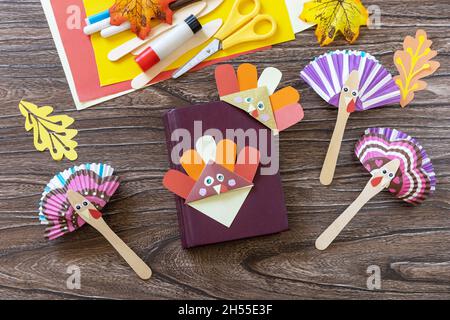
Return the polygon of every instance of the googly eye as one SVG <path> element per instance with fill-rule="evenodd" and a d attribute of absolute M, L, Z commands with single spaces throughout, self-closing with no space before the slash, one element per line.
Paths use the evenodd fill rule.
<path fill-rule="evenodd" d="M 83 203 L 83 206 L 87 207 L 85 206 L 88 206 L 89 202 L 87 201 L 83 201 L 82 205 Z"/>
<path fill-rule="evenodd" d="M 352 96 L 356 97 L 358 94 L 359 93 L 355 90 L 352 91 Z"/>
<path fill-rule="evenodd" d="M 264 110 L 265 106 L 263 102 L 261 100 L 259 103 L 258 101 L 257 108 L 259 110 Z"/>
<path fill-rule="evenodd" d="M 349 90 L 349 88 L 348 87 L 344 87 L 343 90 L 344 92 L 348 92 Z"/>
<path fill-rule="evenodd" d="M 391 171 L 391 173 L 389 173 L 389 177 L 392 178 L 394 177 L 394 175 Z"/>
<path fill-rule="evenodd" d="M 82 208 L 80 204 L 78 204 L 75 206 L 76 210 L 81 210 L 81 208 Z"/>
<path fill-rule="evenodd" d="M 204 180 L 204 184 L 207 186 L 211 186 L 214 182 L 214 178 L 210 176 L 207 176 Z"/>
<path fill-rule="evenodd" d="M 219 173 L 216 177 L 219 182 L 223 182 L 224 180 L 224 175 Z"/>
<path fill-rule="evenodd" d="M 387 173 L 387 170 L 383 169 L 385 170 L 382 170 L 382 173 L 385 174 Z"/>
<path fill-rule="evenodd" d="M 245 102 L 249 103 L 253 102 L 253 98 L 251 97 L 247 97 L 246 99 L 245 97 Z"/>

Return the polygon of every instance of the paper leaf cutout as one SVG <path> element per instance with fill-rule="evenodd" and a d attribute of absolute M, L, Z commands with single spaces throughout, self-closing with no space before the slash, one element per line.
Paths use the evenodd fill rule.
<path fill-rule="evenodd" d="M 75 149 L 78 144 L 72 140 L 77 134 L 77 130 L 68 128 L 74 121 L 74 119 L 66 115 L 51 115 L 53 108 L 48 106 L 39 107 L 31 103 L 24 101 L 20 101 L 19 108 L 21 113 L 25 118 L 25 129 L 28 131 L 33 130 L 34 142 L 35 148 L 39 151 L 49 150 L 53 159 L 58 161 L 65 157 L 70 160 L 76 160 L 78 156 Z"/>
<path fill-rule="evenodd" d="M 400 103 L 403 108 L 410 103 L 414 98 L 414 92 L 424 90 L 427 86 L 427 82 L 419 80 L 434 73 L 439 68 L 440 63 L 436 61 L 430 61 L 437 55 L 437 51 L 430 49 L 432 41 L 427 39 L 427 33 L 423 30 L 417 30 L 415 38 L 408 36 L 405 39 L 403 45 L 403 51 L 396 51 L 394 57 L 394 62 L 399 72 L 399 76 L 394 77 L 395 81 L 401 92 L 401 99 Z"/>
<path fill-rule="evenodd" d="M 129 21 L 131 25 L 131 31 L 137 35 L 142 39 L 145 39 L 151 31 L 151 20 L 154 18 L 166 23 L 171 24 L 173 14 L 168 5 L 176 0 L 116 0 L 114 5 L 110 9 L 111 25 L 119 25 L 126 21 Z"/>
<path fill-rule="evenodd" d="M 352 43 L 359 37 L 359 27 L 367 24 L 368 16 L 368 11 L 363 5 L 360 0 L 313 0 L 306 3 L 299 18 L 308 23 L 317 23 L 317 27 L 315 33 L 319 43 L 323 46 L 332 43 L 338 31 L 342 33 L 348 43 Z"/>

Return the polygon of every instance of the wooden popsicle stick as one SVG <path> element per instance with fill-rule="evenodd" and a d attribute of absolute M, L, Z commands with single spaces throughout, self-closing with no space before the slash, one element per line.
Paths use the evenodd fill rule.
<path fill-rule="evenodd" d="M 127 21 L 118 26 L 112 25 L 100 31 L 100 35 L 104 38 L 108 38 L 115 35 L 128 30 L 131 28 L 131 25 L 129 21 Z"/>
<path fill-rule="evenodd" d="M 353 203 L 318 237 L 315 243 L 316 248 L 320 250 L 324 250 L 329 246 L 345 227 L 366 203 L 385 188 L 389 186 L 400 166 L 400 162 L 398 159 L 394 159 L 383 166 L 382 168 L 372 171 L 373 176 L 366 185 L 364 189 Z"/>
<path fill-rule="evenodd" d="M 148 48 L 148 43 L 144 43 L 144 44 L 135 49 L 130 53 L 135 56 L 139 55 Z"/>
<path fill-rule="evenodd" d="M 320 177 L 320 182 L 324 185 L 329 185 L 333 180 L 334 175 L 344 133 L 347 121 L 350 114 L 356 110 L 356 104 L 358 97 L 358 90 L 360 79 L 358 70 L 352 70 L 350 73 L 343 86 L 339 97 L 338 116 L 333 134 L 321 172 Z"/>
<path fill-rule="evenodd" d="M 354 202 L 332 223 L 316 240 L 315 245 L 318 250 L 325 250 L 334 240 L 359 211 L 367 202 L 377 194 L 383 190 L 383 188 L 374 189 L 370 184 L 370 180 L 365 188 Z"/>
<path fill-rule="evenodd" d="M 348 119 L 350 115 L 344 108 L 339 108 L 338 115 L 334 130 L 322 168 L 320 176 L 320 180 L 321 184 L 326 185 L 330 185 L 333 180 L 334 175 L 339 154 L 343 137 Z"/>
<path fill-rule="evenodd" d="M 69 189 L 67 192 L 67 199 L 76 212 L 83 220 L 101 233 L 110 243 L 136 273 L 140 278 L 146 280 L 150 278 L 152 274 L 150 267 L 141 259 L 111 230 L 93 204 L 76 191 Z"/>
<path fill-rule="evenodd" d="M 135 272 L 141 279 L 146 280 L 150 279 L 152 272 L 149 266 L 131 249 L 124 243 L 122 239 L 118 237 L 116 233 L 113 232 L 103 219 L 104 218 L 99 218 L 96 224 L 92 226 L 101 233 L 116 250 Z"/>

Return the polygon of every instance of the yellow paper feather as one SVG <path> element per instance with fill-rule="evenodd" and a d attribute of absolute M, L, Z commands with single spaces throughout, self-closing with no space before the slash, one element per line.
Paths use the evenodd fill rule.
<path fill-rule="evenodd" d="M 435 61 L 431 61 L 437 54 L 437 52 L 430 49 L 432 41 L 427 39 L 427 33 L 423 30 L 417 30 L 415 38 L 408 36 L 405 39 L 403 45 L 403 51 L 396 51 L 394 57 L 394 62 L 399 72 L 398 76 L 394 77 L 395 81 L 401 92 L 401 99 L 400 103 L 403 108 L 414 99 L 414 92 L 422 90 L 427 87 L 427 82 L 419 80 L 434 73 L 440 66 L 439 62 Z"/>
<path fill-rule="evenodd" d="M 48 106 L 39 107 L 29 102 L 21 101 L 19 104 L 20 113 L 25 117 L 25 129 L 28 131 L 33 130 L 34 142 L 35 147 L 39 152 L 48 149 L 51 155 L 54 160 L 61 160 L 64 156 L 68 159 L 74 161 L 78 156 L 76 150 L 77 142 L 72 140 L 78 134 L 78 130 L 68 128 L 74 121 L 74 119 L 66 115 L 51 115 L 53 108 Z"/>

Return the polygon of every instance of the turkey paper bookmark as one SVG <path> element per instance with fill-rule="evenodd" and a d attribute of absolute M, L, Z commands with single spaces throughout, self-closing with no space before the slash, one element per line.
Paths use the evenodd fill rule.
<path fill-rule="evenodd" d="M 152 271 L 109 227 L 103 219 L 100 211 L 108 202 L 119 186 L 119 178 L 113 175 L 114 169 L 108 165 L 91 163 L 71 168 L 59 173 L 52 178 L 45 188 L 41 199 L 39 211 L 39 218 L 42 224 L 49 225 L 46 229 L 46 238 L 52 240 L 76 230 L 87 223 L 93 227 L 103 235 L 131 267 L 141 279 L 147 280 L 151 277 Z"/>
<path fill-rule="evenodd" d="M 369 128 L 357 143 L 355 149 L 355 154 L 365 168 L 372 176 L 359 196 L 319 237 L 315 244 L 317 249 L 325 250 L 366 203 L 380 192 L 386 188 L 398 198 L 414 205 L 420 204 L 435 190 L 436 178 L 430 158 L 420 144 L 412 137 L 398 130 L 387 128 Z"/>
<path fill-rule="evenodd" d="M 324 185 L 330 185 L 333 179 L 343 136 L 348 118 L 353 112 L 366 110 L 400 103 L 403 107 L 413 100 L 415 90 L 423 90 L 427 84 L 419 79 L 434 73 L 439 66 L 439 62 L 429 61 L 436 56 L 437 52 L 430 49 L 431 41 L 427 40 L 426 33 L 422 30 L 417 30 L 416 38 L 406 37 L 404 44 L 404 51 L 396 52 L 394 59 L 399 71 L 400 75 L 393 78 L 389 71 L 384 67 L 370 54 L 361 51 L 339 50 L 327 53 L 315 59 L 301 72 L 301 78 L 312 87 L 314 91 L 330 104 L 338 108 L 338 115 L 335 127 L 324 162 L 320 176 L 320 182 Z"/>
<path fill-rule="evenodd" d="M 252 147 L 246 147 L 240 151 L 236 159 L 237 147 L 233 141 L 225 139 L 217 143 L 212 136 L 205 135 L 197 140 L 195 150 L 192 149 L 184 152 L 180 160 L 182 166 L 187 174 L 171 169 L 165 175 L 163 181 L 165 188 L 186 200 L 185 203 L 200 212 L 228 228 L 231 226 L 239 211 L 253 187 L 253 179 L 259 166 L 260 154 L 258 150 Z"/>
<path fill-rule="evenodd" d="M 302 120 L 304 116 L 303 109 L 299 103 L 300 97 L 299 92 L 292 87 L 287 87 L 275 92 L 282 78 L 282 73 L 277 69 L 272 67 L 266 68 L 258 79 L 258 74 L 256 66 L 249 64 L 243 64 L 239 66 L 236 74 L 232 65 L 219 65 L 215 72 L 215 76 L 220 99 L 244 111 L 271 130 L 276 135 L 280 132 L 294 125 Z"/>

